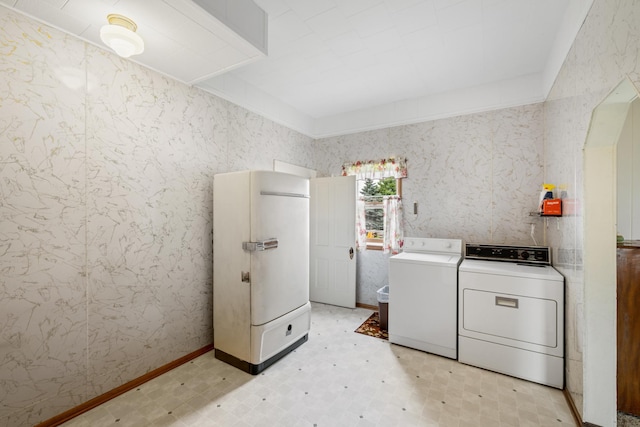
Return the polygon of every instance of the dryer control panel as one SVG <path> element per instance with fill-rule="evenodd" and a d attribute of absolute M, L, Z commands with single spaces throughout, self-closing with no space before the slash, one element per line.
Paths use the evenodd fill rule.
<path fill-rule="evenodd" d="M 465 258 L 498 261 L 516 262 L 523 263 L 549 265 L 551 264 L 551 256 L 549 247 L 539 246 L 522 246 L 500 245 L 466 244 L 465 251 Z"/>

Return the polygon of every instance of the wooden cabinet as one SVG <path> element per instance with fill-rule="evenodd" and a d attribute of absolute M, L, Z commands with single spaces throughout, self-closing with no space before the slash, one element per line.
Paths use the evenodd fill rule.
<path fill-rule="evenodd" d="M 617 400 L 618 410 L 627 413 L 640 416 L 640 242 L 626 243 L 618 244 L 617 255 Z"/>

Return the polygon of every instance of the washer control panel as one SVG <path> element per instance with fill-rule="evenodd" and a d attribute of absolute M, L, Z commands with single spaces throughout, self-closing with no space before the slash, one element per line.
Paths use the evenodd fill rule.
<path fill-rule="evenodd" d="M 406 237 L 404 240 L 403 252 L 440 253 L 444 253 L 457 254 L 459 257 L 462 253 L 462 240 L 458 239 L 426 238 Z"/>
<path fill-rule="evenodd" d="M 515 262 L 524 263 L 550 265 L 551 263 L 550 248 L 541 246 L 521 246 L 499 245 L 465 244 L 465 258 L 474 259 Z"/>

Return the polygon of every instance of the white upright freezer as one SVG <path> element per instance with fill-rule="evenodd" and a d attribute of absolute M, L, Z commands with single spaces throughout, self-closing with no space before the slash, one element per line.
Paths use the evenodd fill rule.
<path fill-rule="evenodd" d="M 283 173 L 267 171 L 244 171 L 215 175 L 213 201 L 214 254 L 213 259 L 214 280 L 213 287 L 214 348 L 215 357 L 252 374 L 256 375 L 306 341 L 310 327 L 309 274 L 309 179 Z"/>

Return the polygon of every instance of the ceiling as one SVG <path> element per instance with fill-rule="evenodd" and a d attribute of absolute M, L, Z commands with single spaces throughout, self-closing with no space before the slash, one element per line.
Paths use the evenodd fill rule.
<path fill-rule="evenodd" d="M 243 33 L 241 38 L 191 0 L 0 0 L 4 4 L 102 47 L 98 34 L 109 13 L 122 13 L 136 21 L 139 33 L 145 41 L 145 52 L 132 60 L 189 84 L 193 84 L 311 136 L 319 137 L 544 100 L 592 2 L 578 0 L 253 0 L 195 0 L 201 4 L 223 5 L 218 9 L 229 9 L 231 4 L 241 5 L 241 13 L 256 5 L 268 14 L 268 55 Z M 253 16 L 246 29 L 255 28 L 261 17 Z"/>
<path fill-rule="evenodd" d="M 269 56 L 264 60 L 235 71 L 237 76 L 313 117 L 321 117 L 413 97 L 477 85 L 542 71 L 545 65 L 568 2 L 564 0 L 469 0 L 463 1 L 441 0 L 321 0 L 255 0 L 267 12 L 270 26 Z"/>

